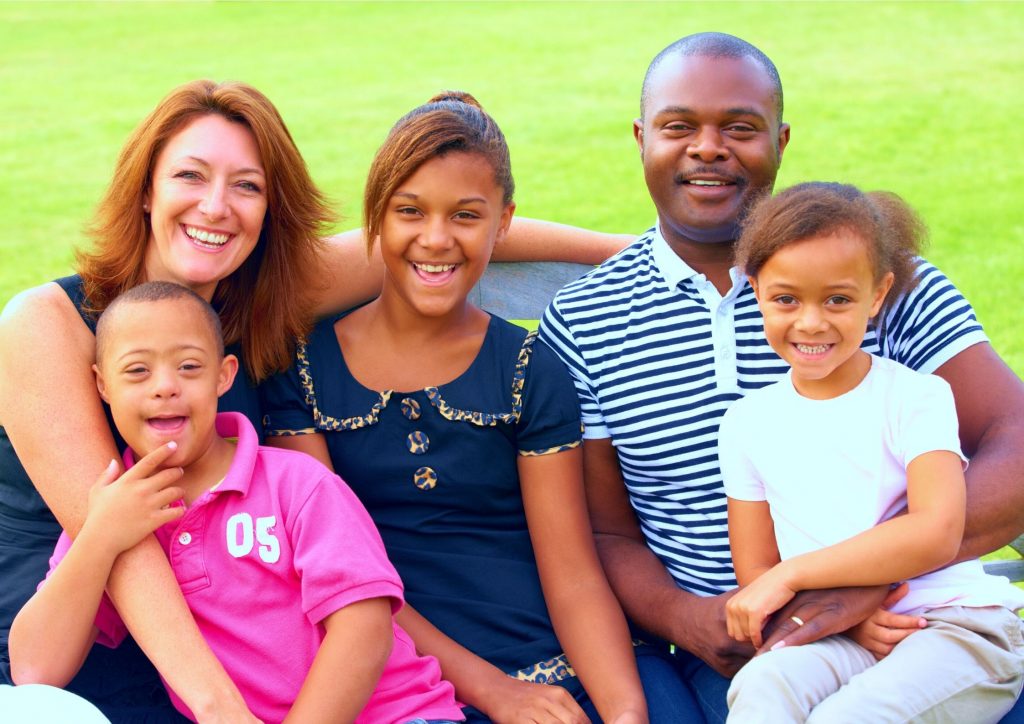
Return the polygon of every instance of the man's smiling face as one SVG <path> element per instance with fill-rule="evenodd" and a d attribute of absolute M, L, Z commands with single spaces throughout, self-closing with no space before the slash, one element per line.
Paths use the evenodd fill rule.
<path fill-rule="evenodd" d="M 789 135 L 789 125 L 779 123 L 775 85 L 765 70 L 754 58 L 673 55 L 666 58 L 650 74 L 645 92 L 644 118 L 635 121 L 634 132 L 641 152 L 646 183 L 658 211 L 662 231 L 669 240 L 721 242 L 734 241 L 743 212 L 757 196 L 771 191 Z"/>

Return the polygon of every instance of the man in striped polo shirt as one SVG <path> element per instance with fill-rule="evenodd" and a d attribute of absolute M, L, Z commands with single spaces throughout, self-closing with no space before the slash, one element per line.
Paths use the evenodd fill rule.
<path fill-rule="evenodd" d="M 653 722 L 673 721 L 672 696 L 696 696 L 711 722 L 724 718 L 726 680 L 755 652 L 727 637 L 723 606 L 735 585 L 726 526 L 726 502 L 718 462 L 718 425 L 727 407 L 747 391 L 775 382 L 788 370 L 764 339 L 762 320 L 750 285 L 732 266 L 732 251 L 744 210 L 758 194 L 771 192 L 791 130 L 782 120 L 783 93 L 776 67 L 759 49 L 733 36 L 706 32 L 677 40 L 653 60 L 644 80 L 640 118 L 633 123 L 648 188 L 658 212 L 657 225 L 611 259 L 558 294 L 541 321 L 541 337 L 557 350 L 574 375 L 586 425 L 584 448 L 587 491 L 601 558 L 624 609 L 637 625 L 679 647 L 660 659 L 640 656 L 646 687 L 652 666 L 673 669 L 661 696 L 648 692 Z M 992 349 L 968 302 L 934 266 L 921 261 L 919 286 L 897 304 L 865 342 L 866 350 L 947 379 L 955 393 L 964 452 L 970 456 L 968 520 L 961 554 L 971 558 L 1005 545 L 1024 529 L 1024 386 Z M 777 624 L 764 645 L 805 643 L 846 629 L 875 611 L 887 591 L 879 588 L 803 592 L 774 618 Z M 888 637 L 893 645 L 917 628 L 917 618 L 892 616 Z"/>

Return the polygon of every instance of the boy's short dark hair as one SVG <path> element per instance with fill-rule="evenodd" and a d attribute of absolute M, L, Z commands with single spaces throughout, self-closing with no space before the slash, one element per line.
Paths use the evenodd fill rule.
<path fill-rule="evenodd" d="M 96 329 L 96 356 L 97 364 L 101 361 L 110 332 L 109 328 L 116 313 L 117 308 L 125 304 L 174 300 L 186 300 L 194 303 L 199 307 L 217 346 L 218 357 L 222 359 L 225 353 L 222 327 L 219 316 L 208 302 L 189 288 L 176 283 L 159 281 L 145 283 L 135 286 L 116 297 L 99 317 Z"/>

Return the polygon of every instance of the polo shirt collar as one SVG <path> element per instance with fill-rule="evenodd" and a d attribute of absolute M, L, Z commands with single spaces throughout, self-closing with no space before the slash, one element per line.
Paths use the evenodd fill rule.
<path fill-rule="evenodd" d="M 253 425 L 245 415 L 237 412 L 222 412 L 217 414 L 216 423 L 216 432 L 223 438 L 237 438 L 235 454 L 228 472 L 224 480 L 217 488 L 217 492 L 230 491 L 237 491 L 245 495 L 252 480 L 258 451 L 258 437 Z"/>
<path fill-rule="evenodd" d="M 702 275 L 687 264 L 671 247 L 662 234 L 659 223 L 655 225 L 652 236 L 651 249 L 654 264 L 665 280 L 669 290 L 675 290 L 681 282 Z M 738 267 L 734 266 L 729 269 L 732 282 L 733 290 L 741 288 L 746 282 L 745 276 Z"/>

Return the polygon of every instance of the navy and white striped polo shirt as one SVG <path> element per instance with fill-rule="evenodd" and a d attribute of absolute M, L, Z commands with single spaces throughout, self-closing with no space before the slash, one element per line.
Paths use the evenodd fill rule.
<path fill-rule="evenodd" d="M 751 287 L 737 269 L 732 270 L 733 285 L 724 298 L 704 276 L 694 271 L 673 252 L 656 228 L 650 230 L 627 248 L 558 293 L 540 323 L 541 337 L 560 354 L 572 373 L 580 398 L 587 439 L 611 438 L 617 450 L 625 483 L 648 543 L 681 587 L 699 595 L 714 595 L 736 586 L 727 533 L 726 503 L 718 461 L 719 421 L 729 405 L 749 391 L 780 380 L 788 368 L 764 339 L 763 321 Z M 968 302 L 939 270 L 922 260 L 919 266 L 920 284 L 890 308 L 881 330 L 868 330 L 863 349 L 929 373 L 969 346 L 987 339 Z"/>

